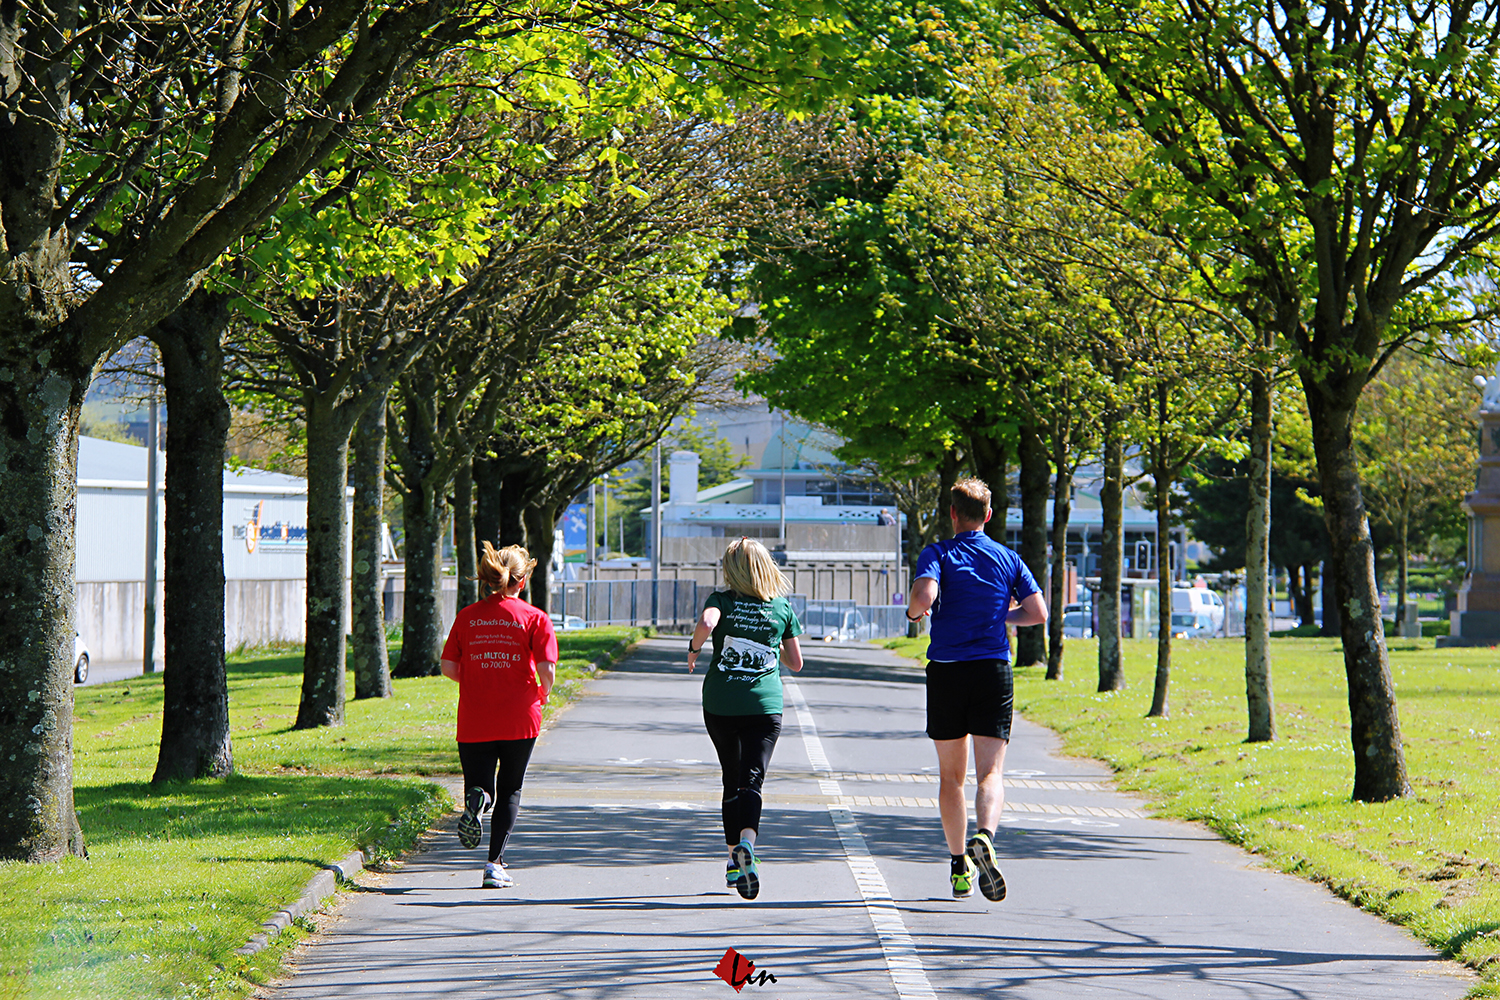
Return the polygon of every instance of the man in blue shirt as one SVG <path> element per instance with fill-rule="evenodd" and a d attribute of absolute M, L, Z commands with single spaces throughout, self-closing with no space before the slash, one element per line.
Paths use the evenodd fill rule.
<path fill-rule="evenodd" d="M 934 741 L 940 769 L 939 809 L 951 860 L 951 881 L 955 898 L 971 897 L 976 873 L 982 893 L 993 902 L 1003 900 L 1007 890 L 991 843 L 1004 803 L 1003 766 L 1012 723 L 1013 687 L 1007 626 L 1041 625 L 1048 619 L 1046 603 L 1032 574 L 1014 551 L 986 536 L 982 529 L 992 515 L 989 487 L 979 479 L 967 478 L 953 485 L 950 511 L 955 537 L 927 546 L 920 556 L 907 609 L 908 620 L 916 621 L 931 611 L 931 639 L 926 670 L 928 735 Z M 967 806 L 964 789 L 971 736 L 977 781 L 976 804 L 977 834 L 966 842 Z"/>

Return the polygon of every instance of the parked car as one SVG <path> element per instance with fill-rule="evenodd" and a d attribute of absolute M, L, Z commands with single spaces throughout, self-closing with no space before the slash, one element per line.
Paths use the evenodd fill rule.
<path fill-rule="evenodd" d="M 1064 612 L 1063 619 L 1063 636 L 1068 637 L 1087 638 L 1093 635 L 1091 611 L 1086 610 L 1073 610 Z"/>
<path fill-rule="evenodd" d="M 74 651 L 74 677 L 76 685 L 86 683 L 89 673 L 90 655 L 87 646 L 80 634 L 75 632 Z"/>
<path fill-rule="evenodd" d="M 574 615 L 565 615 L 555 612 L 548 613 L 555 631 L 581 629 L 585 628 L 586 624 L 581 617 Z"/>
<path fill-rule="evenodd" d="M 1192 615 L 1206 615 L 1216 630 L 1222 626 L 1225 613 L 1224 601 L 1219 594 L 1205 588 L 1173 588 L 1172 593 L 1172 610 L 1174 614 L 1181 613 Z"/>
<path fill-rule="evenodd" d="M 827 641 L 864 641 L 876 638 L 877 627 L 874 622 L 867 621 L 857 608 L 843 607 L 822 607 L 810 605 L 805 612 L 804 630 L 808 639 L 821 639 Z"/>
<path fill-rule="evenodd" d="M 1174 611 L 1171 616 L 1172 638 L 1186 638 L 1211 637 L 1218 634 L 1218 628 L 1208 614 L 1198 614 Z"/>

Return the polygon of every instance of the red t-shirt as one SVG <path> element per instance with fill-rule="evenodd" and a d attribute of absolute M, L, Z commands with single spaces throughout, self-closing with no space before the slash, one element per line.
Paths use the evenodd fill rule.
<path fill-rule="evenodd" d="M 535 663 L 558 661 L 558 644 L 549 616 L 518 598 L 495 594 L 459 612 L 440 656 L 459 665 L 459 701 L 457 713 L 457 741 L 480 742 L 534 738 L 540 734 L 543 694 L 535 673 Z"/>

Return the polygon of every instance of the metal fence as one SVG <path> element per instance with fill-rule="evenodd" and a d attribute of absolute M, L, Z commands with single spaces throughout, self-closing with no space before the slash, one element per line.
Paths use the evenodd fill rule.
<path fill-rule="evenodd" d="M 851 600 L 810 600 L 803 595 L 793 594 L 788 598 L 804 627 L 804 635 L 808 638 L 847 641 L 858 641 L 902 636 L 906 635 L 905 605 L 860 605 Z"/>
<path fill-rule="evenodd" d="M 564 615 L 563 626 L 634 625 L 690 626 L 696 621 L 701 605 L 699 584 L 692 580 L 656 579 L 603 580 L 556 582 L 552 585 L 550 607 L 552 613 Z"/>

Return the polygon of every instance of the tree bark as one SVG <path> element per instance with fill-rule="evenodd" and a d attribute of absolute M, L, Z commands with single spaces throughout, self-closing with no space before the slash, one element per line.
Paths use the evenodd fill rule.
<path fill-rule="evenodd" d="M 383 535 L 384 517 L 383 501 L 386 446 L 386 395 L 373 398 L 355 426 L 352 440 L 354 457 L 350 467 L 350 484 L 353 488 L 351 603 L 352 619 L 350 659 L 355 678 L 355 699 L 382 698 L 392 695 L 384 613 Z"/>
<path fill-rule="evenodd" d="M 1302 617 L 1304 602 L 1301 578 L 1302 567 L 1294 563 L 1286 566 L 1287 576 L 1288 602 L 1291 613 L 1299 619 L 1299 625 L 1308 620 Z"/>
<path fill-rule="evenodd" d="M 0 860 L 51 862 L 69 854 L 85 855 L 73 801 L 73 651 L 75 604 L 75 546 L 78 417 L 92 366 L 87 361 L 70 363 L 58 338 L 27 329 L 11 329 L 0 343 L 0 469 L 4 470 L 5 504 L 0 519 L 0 561 L 7 569 L 0 588 L 0 761 Z"/>
<path fill-rule="evenodd" d="M 1270 655 L 1270 619 L 1269 604 L 1271 497 L 1274 391 L 1269 373 L 1257 367 L 1251 378 L 1251 422 L 1249 468 L 1249 506 L 1246 525 L 1246 556 L 1245 676 L 1246 682 L 1248 726 L 1247 742 L 1272 741 L 1276 736 Z"/>
<path fill-rule="evenodd" d="M 1018 456 L 1021 521 L 1019 555 L 1042 588 L 1047 587 L 1047 508 L 1051 482 L 1050 465 L 1045 444 L 1034 426 L 1024 425 L 1020 428 Z M 1047 659 L 1045 625 L 1017 628 L 1016 663 L 1023 666 L 1035 665 Z"/>
<path fill-rule="evenodd" d="M 473 527 L 475 538 L 476 556 L 480 542 L 487 541 L 498 548 L 499 542 L 501 511 L 501 495 L 504 488 L 504 471 L 498 459 L 476 457 L 472 463 L 475 500 L 474 504 Z"/>
<path fill-rule="evenodd" d="M 944 453 L 939 469 L 939 485 L 937 507 L 935 512 L 936 532 L 938 540 L 945 540 L 953 537 L 954 533 L 950 514 L 952 494 L 952 489 L 958 480 L 961 463 L 957 450 L 950 449 Z"/>
<path fill-rule="evenodd" d="M 226 670 L 223 468 L 231 417 L 224 393 L 222 335 L 231 318 L 228 296 L 198 291 L 151 334 L 162 355 L 169 420 L 166 439 L 164 567 L 164 664 L 162 730 L 153 782 L 229 775 L 233 771 Z"/>
<path fill-rule="evenodd" d="M 1052 512 L 1051 565 L 1050 616 L 1047 624 L 1048 644 L 1046 680 L 1062 680 L 1065 637 L 1063 631 L 1064 609 L 1070 595 L 1067 591 L 1067 571 L 1068 527 L 1070 516 L 1073 472 L 1068 451 L 1067 429 L 1060 427 L 1054 429 L 1054 446 L 1053 462 L 1056 472 Z"/>
<path fill-rule="evenodd" d="M 1099 692 L 1121 690 L 1127 685 L 1122 662 L 1120 602 L 1124 549 L 1123 526 L 1124 464 L 1123 426 L 1114 416 L 1107 416 L 1104 423 L 1103 466 L 1103 482 L 1101 492 L 1102 522 L 1100 586 L 1097 596 Z"/>
<path fill-rule="evenodd" d="M 527 541 L 525 514 L 534 484 L 531 474 L 527 472 L 506 474 L 499 497 L 498 543 L 500 547 L 515 545 L 525 546 Z"/>
<path fill-rule="evenodd" d="M 345 598 L 349 577 L 349 514 L 347 502 L 348 454 L 354 411 L 347 407 L 339 409 L 325 396 L 307 393 L 305 399 L 308 482 L 307 503 L 307 585 L 306 635 L 301 696 L 295 729 L 302 729 L 343 724 L 345 716 L 347 633 Z"/>
<path fill-rule="evenodd" d="M 970 459 L 975 475 L 988 485 L 992 494 L 992 516 L 984 528 L 985 533 L 993 540 L 1003 545 L 1007 543 L 1008 483 L 1008 450 L 1004 440 L 995 435 L 975 433 L 970 435 Z"/>
<path fill-rule="evenodd" d="M 1156 558 L 1158 581 L 1158 648 L 1152 704 L 1147 717 L 1169 718 L 1169 686 L 1171 667 L 1171 644 L 1172 584 L 1170 564 L 1170 487 L 1164 461 L 1165 442 L 1158 442 L 1159 455 L 1153 471 L 1155 482 L 1154 494 L 1157 531 Z M 1164 387 L 1159 393 L 1159 399 L 1164 392 Z"/>
<path fill-rule="evenodd" d="M 537 563 L 528 582 L 528 602 L 543 612 L 550 612 L 551 561 L 555 546 L 556 508 L 534 504 L 525 508 L 524 516 L 527 533 L 526 549 Z"/>
<path fill-rule="evenodd" d="M 1339 600 L 1334 582 L 1336 574 L 1333 568 L 1332 541 L 1328 545 L 1327 556 L 1319 572 L 1319 581 L 1321 592 L 1322 627 L 1319 634 L 1325 637 L 1336 637 L 1341 635 L 1341 616 L 1339 610 Z"/>
<path fill-rule="evenodd" d="M 1398 519 L 1396 548 L 1397 570 L 1397 598 L 1394 603 L 1395 615 L 1395 626 L 1399 636 L 1404 634 L 1408 586 L 1408 557 L 1409 541 L 1408 530 L 1409 518 L 1403 512 Z"/>
<path fill-rule="evenodd" d="M 445 510 L 438 493 L 427 489 L 418 489 L 405 495 L 403 504 L 406 539 L 405 566 L 405 613 L 403 622 L 401 655 L 393 674 L 398 677 L 432 676 L 439 673 L 440 654 L 443 641 L 441 610 L 441 559 Z"/>
<path fill-rule="evenodd" d="M 1352 440 L 1356 401 L 1330 400 L 1303 374 L 1326 524 L 1330 536 L 1332 581 L 1324 581 L 1325 594 L 1333 584 L 1343 646 L 1351 719 L 1351 739 L 1355 768 L 1353 798 L 1357 801 L 1385 801 L 1410 794 L 1401 735 L 1375 580 L 1373 552 Z"/>
<path fill-rule="evenodd" d="M 459 463 L 454 479 L 454 500 L 453 509 L 455 558 L 457 578 L 457 605 L 461 608 L 470 606 L 478 601 L 476 538 L 473 497 L 474 492 L 473 459 L 465 459 Z"/>

